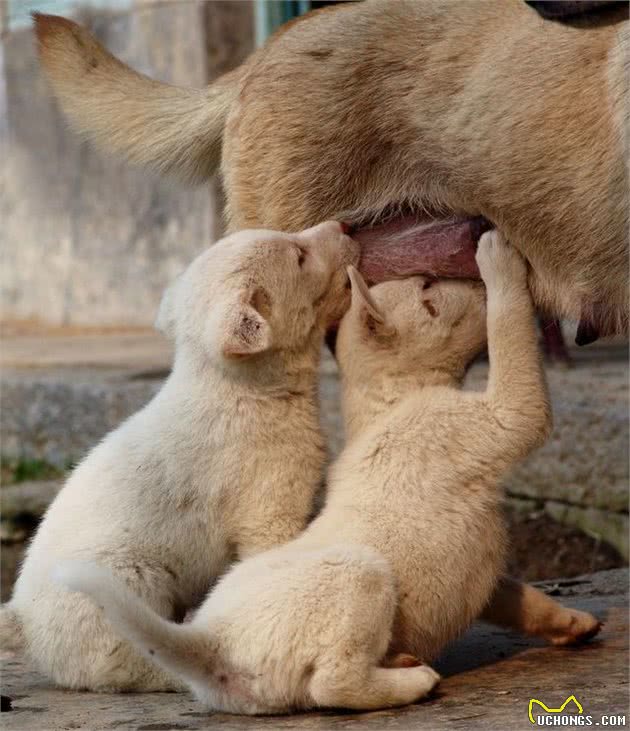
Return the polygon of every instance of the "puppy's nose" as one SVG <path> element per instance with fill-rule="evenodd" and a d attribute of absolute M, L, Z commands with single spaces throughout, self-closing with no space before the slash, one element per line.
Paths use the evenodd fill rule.
<path fill-rule="evenodd" d="M 344 233 L 343 226 L 344 224 L 334 220 L 328 220 L 301 232 L 301 235 L 308 237 L 312 236 L 317 237 L 325 236 L 326 237 L 334 237 L 335 234 Z"/>
<path fill-rule="evenodd" d="M 339 231 L 343 234 L 348 235 L 350 230 L 350 224 L 343 222 L 335 220 L 326 220 L 322 225 L 326 230 L 331 232 L 334 231 L 339 232 Z"/>

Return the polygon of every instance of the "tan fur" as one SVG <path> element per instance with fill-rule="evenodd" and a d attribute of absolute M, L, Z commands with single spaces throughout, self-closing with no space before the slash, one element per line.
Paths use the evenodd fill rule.
<path fill-rule="evenodd" d="M 496 588 L 493 596 L 480 618 L 512 630 L 516 630 L 529 635 L 538 636 L 553 644 L 563 646 L 586 641 L 596 635 L 601 627 L 601 623 L 594 617 L 588 613 L 563 607 L 551 598 L 535 588 L 506 577 L 502 579 Z"/>
<path fill-rule="evenodd" d="M 233 74 L 227 74 L 206 90 L 190 89 L 156 82 L 124 65 L 112 55 L 84 28 L 64 18 L 34 13 L 40 53 L 47 60 L 46 71 L 55 93 L 76 129 L 104 148 L 114 150 L 137 164 L 149 164 L 165 173 L 174 173 L 191 182 L 201 181 L 213 173 L 219 165 L 221 153 L 221 138 L 228 112 L 235 99 L 237 91 Z"/>
<path fill-rule="evenodd" d="M 185 92 L 151 82 L 112 60 L 83 29 L 47 15 L 38 17 L 42 61 L 63 107 L 79 129 L 141 161 L 153 162 L 188 177 L 199 177 L 213 169 L 225 119 L 223 168 L 231 230 L 258 225 L 293 231 L 327 218 L 372 219 L 392 204 L 484 215 L 501 228 L 532 265 L 530 283 L 537 304 L 569 317 L 592 316 L 605 326 L 628 329 L 628 174 L 624 153 L 630 122 L 627 91 L 630 39 L 626 8 L 619 8 L 617 22 L 588 28 L 546 21 L 520 0 L 480 0 L 455 5 L 438 0 L 370 0 L 310 14 L 280 30 L 240 68 L 203 92 Z M 88 62 L 96 56 L 105 60 L 93 70 Z"/>
<path fill-rule="evenodd" d="M 499 480 L 510 466 L 544 441 L 552 426 L 524 261 L 493 232 L 483 235 L 477 259 L 488 290 L 487 316 L 491 370 L 486 393 L 463 393 L 459 388 L 467 363 L 485 344 L 484 288 L 468 282 L 440 282 L 427 289 L 424 278 L 381 284 L 367 292 L 353 271 L 352 306 L 341 325 L 338 346 L 348 444 L 330 472 L 326 507 L 302 535 L 289 543 L 241 562 L 220 580 L 187 627 L 161 619 L 99 567 L 67 564 L 58 569 L 58 582 L 94 597 L 116 629 L 164 668 L 183 679 L 209 709 L 245 713 L 272 713 L 321 706 L 369 709 L 407 704 L 426 695 L 438 681 L 438 675 L 414 659 L 430 660 L 467 627 L 485 606 L 498 580 L 504 561 L 505 541 Z"/>
<path fill-rule="evenodd" d="M 321 477 L 325 454 L 316 397 L 318 363 L 326 327 L 347 308 L 346 265 L 357 259 L 357 247 L 336 222 L 328 222 L 298 234 L 248 230 L 228 237 L 201 254 L 165 293 L 157 324 L 177 341 L 173 372 L 151 402 L 105 438 L 78 466 L 52 504 L 29 547 L 10 602 L 0 610 L 0 641 L 6 649 L 23 643 L 34 664 L 59 685 L 96 690 L 166 690 L 178 684 L 143 659 L 127 642 L 121 642 L 93 604 L 50 583 L 50 566 L 66 559 L 92 560 L 107 567 L 162 618 L 180 618 L 201 599 L 234 559 L 248 557 L 295 537 L 306 524 Z"/>
<path fill-rule="evenodd" d="M 151 82 L 113 59 L 88 32 L 63 18 L 36 16 L 42 64 L 64 111 L 82 132 L 138 161 L 146 161 L 187 178 L 198 178 L 213 171 L 223 135 L 223 166 L 231 228 L 264 224 L 289 231 L 344 212 L 357 219 L 369 220 L 394 201 L 484 215 L 497 221 L 534 267 L 529 283 L 539 305 L 576 317 L 601 299 L 608 299 L 613 316 L 626 326 L 627 298 L 628 171 L 624 165 L 629 147 L 628 94 L 630 31 L 627 21 L 588 30 L 545 21 L 519 0 L 454 3 L 383 0 L 325 8 L 285 26 L 236 71 L 223 77 L 204 92 L 183 91 Z M 553 631 L 526 619 L 549 600 L 535 589 L 522 590 L 517 602 L 509 582 L 498 587 L 487 614 L 513 627 L 545 636 Z M 577 641 L 598 625 L 593 616 L 573 613 L 581 618 L 565 637 Z M 173 122 L 169 98 L 182 93 Z M 558 620 L 572 612 L 553 602 Z M 87 59 L 106 59 L 93 70 Z M 203 93 L 208 94 L 209 108 L 204 110 Z"/>

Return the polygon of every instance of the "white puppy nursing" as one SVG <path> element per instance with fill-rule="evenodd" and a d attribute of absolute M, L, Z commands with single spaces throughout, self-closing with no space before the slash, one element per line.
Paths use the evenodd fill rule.
<path fill-rule="evenodd" d="M 93 597 L 117 632 L 138 647 L 145 657 L 185 682 L 208 708 L 243 713 L 269 713 L 322 706 L 368 709 L 406 704 L 427 695 L 439 678 L 426 664 L 477 616 L 488 601 L 503 567 L 505 538 L 500 509 L 502 495 L 499 481 L 509 466 L 540 444 L 550 429 L 550 415 L 524 261 L 494 232 L 482 236 L 477 260 L 487 287 L 487 314 L 483 289 L 472 283 L 442 281 L 431 285 L 421 277 L 379 285 L 368 292 L 356 273 L 352 273 L 352 305 L 341 324 L 337 349 L 343 380 L 343 402 L 349 444 L 330 472 L 326 507 L 303 534 L 291 542 L 242 561 L 218 582 L 189 624 L 175 624 L 132 587 L 126 588 L 111 571 L 89 564 L 66 563 L 58 568 L 57 581 Z M 487 319 L 491 372 L 485 393 L 464 393 L 459 388 L 466 366 L 484 345 Z M 200 559 L 192 547 L 186 554 L 192 562 Z"/>
<path fill-rule="evenodd" d="M 321 478 L 325 453 L 316 398 L 318 364 L 325 331 L 348 308 L 347 267 L 358 259 L 358 248 L 337 222 L 327 222 L 298 234 L 246 230 L 228 237 L 201 254 L 165 294 L 157 324 L 177 341 L 173 372 L 153 401 L 104 439 L 76 469 L 45 516 L 30 547 L 9 603 L 0 609 L 0 643 L 4 649 L 24 647 L 36 667 L 62 686 L 100 690 L 165 690 L 180 686 L 120 638 L 91 601 L 50 582 L 51 566 L 66 559 L 92 561 L 107 568 L 151 609 L 164 618 L 177 619 L 202 600 L 212 583 L 234 559 L 247 557 L 293 538 L 304 528 Z"/>

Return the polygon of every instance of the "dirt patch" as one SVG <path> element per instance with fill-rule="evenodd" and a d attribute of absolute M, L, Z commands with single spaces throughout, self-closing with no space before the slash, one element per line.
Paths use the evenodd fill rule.
<path fill-rule="evenodd" d="M 626 562 L 615 549 L 608 544 L 592 537 L 577 529 L 562 525 L 543 513 L 524 514 L 520 511 L 508 508 L 506 512 L 509 525 L 509 533 L 511 542 L 508 569 L 512 576 L 528 581 L 536 581 L 560 577 L 569 577 L 601 570 L 625 566 Z"/>

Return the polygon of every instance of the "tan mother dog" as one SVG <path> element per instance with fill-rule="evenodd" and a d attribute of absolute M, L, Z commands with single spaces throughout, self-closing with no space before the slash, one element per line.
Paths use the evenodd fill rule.
<path fill-rule="evenodd" d="M 628 116 L 624 103 L 630 39 L 623 8 L 605 24 L 587 29 L 548 22 L 519 0 L 456 3 L 386 0 L 347 4 L 309 15 L 282 29 L 241 67 L 202 91 L 159 84 L 129 69 L 105 50 L 88 31 L 66 19 L 42 15 L 35 17 L 42 62 L 63 109 L 76 127 L 104 147 L 189 180 L 205 180 L 222 162 L 231 230 L 256 225 L 293 231 L 342 213 L 356 224 L 376 222 L 376 229 L 357 232 L 364 247 L 360 269 L 371 283 L 395 276 L 431 271 L 438 274 L 476 274 L 473 243 L 477 215 L 496 223 L 531 264 L 530 286 L 539 305 L 583 319 L 582 336 L 627 325 L 627 171 L 624 162 Z M 535 590 L 506 579 L 486 613 L 488 619 L 565 644 L 597 632 L 597 621 L 584 622 Z M 422 220 L 424 211 L 442 217 L 435 225 Z"/>
<path fill-rule="evenodd" d="M 317 12 L 284 27 L 244 64 L 203 91 L 158 84 L 118 63 L 86 30 L 64 19 L 37 16 L 42 61 L 63 108 L 76 127 L 107 148 L 116 149 L 132 159 L 193 180 L 202 180 L 218 168 L 223 142 L 223 166 L 231 230 L 260 226 L 296 231 L 330 217 L 360 223 L 390 221 L 377 232 L 381 250 L 363 258 L 361 272 L 374 283 L 392 274 L 475 272 L 471 216 L 484 216 L 501 229 L 532 265 L 531 288 L 539 305 L 582 321 L 581 339 L 627 326 L 628 174 L 624 162 L 629 122 L 626 98 L 630 40 L 626 5 L 605 15 L 597 26 L 564 25 L 545 20 L 520 0 L 453 3 L 442 0 L 367 0 Z M 416 228 L 427 212 L 443 220 L 437 227 Z"/>

